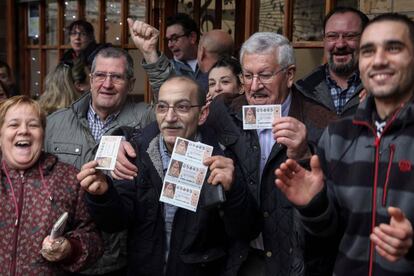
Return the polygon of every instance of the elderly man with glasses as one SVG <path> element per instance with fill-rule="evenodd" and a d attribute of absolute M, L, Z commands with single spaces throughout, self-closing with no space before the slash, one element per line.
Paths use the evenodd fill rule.
<path fill-rule="evenodd" d="M 113 232 L 128 229 L 128 275 L 167 275 L 171 276 L 192 275 L 236 275 L 242 260 L 237 249 L 240 241 L 245 244 L 258 234 L 260 217 L 254 199 L 247 189 L 247 185 L 238 165 L 225 155 L 217 142 L 215 132 L 204 126 L 210 110 L 205 106 L 206 95 L 200 86 L 191 78 L 183 76 L 176 76 L 167 80 L 160 88 L 158 102 L 155 109 L 157 122 L 149 125 L 131 140 L 137 154 L 134 164 L 140 169 L 136 178 L 129 180 L 112 182 L 101 173 L 95 170 L 97 162 L 93 161 L 84 165 L 77 177 L 88 194 L 87 200 L 92 216 L 100 228 Z M 178 161 L 170 160 L 177 137 L 201 142 L 214 147 L 212 157 L 204 158 L 204 164 L 209 167 L 210 173 L 201 191 L 199 204 L 195 212 L 167 203 L 160 202 L 163 183 L 170 161 L 178 166 Z M 207 202 L 211 195 L 213 186 L 221 184 L 227 200 L 219 205 L 208 206 Z"/>
<path fill-rule="evenodd" d="M 154 120 L 154 114 L 148 105 L 144 103 L 134 103 L 132 99 L 128 99 L 128 93 L 133 90 L 135 79 L 133 73 L 133 62 L 131 57 L 125 50 L 109 47 L 99 51 L 93 62 L 90 78 L 91 90 L 67 108 L 59 110 L 49 116 L 48 115 L 44 147 L 45 151 L 58 156 L 59 160 L 71 164 L 80 169 L 82 165 L 92 160 L 96 153 L 102 135 L 111 135 L 119 126 L 142 127 Z M 112 272 L 122 268 L 126 263 L 125 257 L 119 250 L 109 253 L 106 248 L 105 254 L 93 269 L 88 270 L 86 274 L 100 274 Z M 104 236 L 107 245 L 118 248 L 121 241 L 116 237 Z"/>
<path fill-rule="evenodd" d="M 244 86 L 245 95 L 240 95 L 230 101 L 228 97 L 220 95 L 214 99 L 210 106 L 211 111 L 207 123 L 219 133 L 218 138 L 220 143 L 228 150 L 234 153 L 245 172 L 250 191 L 258 203 L 264 219 L 261 228 L 262 232 L 251 244 L 249 255 L 239 275 L 308 275 L 313 268 L 305 263 L 305 245 L 303 231 L 298 219 L 295 215 L 293 207 L 279 190 L 273 184 L 275 180 L 274 170 L 287 158 L 302 160 L 308 158 L 311 151 L 310 142 L 316 142 L 324 128 L 332 117 L 330 113 L 319 106 L 308 101 L 293 83 L 296 69 L 293 48 L 287 39 L 282 35 L 264 32 L 253 34 L 242 46 L 240 53 L 240 60 L 242 67 L 242 82 Z M 242 107 L 246 105 L 271 105 L 280 103 L 282 117 L 274 119 L 272 129 L 263 129 L 247 130 L 243 129 Z M 317 256 L 311 260 L 315 262 Z"/>
<path fill-rule="evenodd" d="M 324 53 L 328 63 L 318 67 L 307 76 L 302 79 L 297 81 L 298 88 L 311 100 L 319 104 L 339 117 L 343 117 L 349 115 L 353 115 L 360 101 L 365 95 L 361 81 L 359 76 L 358 65 L 358 52 L 361 34 L 365 26 L 369 22 L 367 16 L 360 11 L 349 7 L 337 7 L 328 14 L 324 21 Z"/>

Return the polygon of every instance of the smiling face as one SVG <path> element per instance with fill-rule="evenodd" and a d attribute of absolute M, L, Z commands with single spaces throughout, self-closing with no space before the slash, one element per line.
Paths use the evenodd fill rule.
<path fill-rule="evenodd" d="M 213 98 L 218 95 L 222 93 L 232 93 L 237 94 L 240 90 L 240 86 L 238 85 L 237 78 L 239 76 L 235 76 L 230 68 L 226 67 L 214 67 L 209 73 L 209 93 Z"/>
<path fill-rule="evenodd" d="M 361 29 L 361 20 L 359 16 L 352 12 L 347 12 L 345 13 L 339 13 L 332 15 L 326 24 L 325 28 L 324 51 L 328 61 L 329 69 L 339 75 L 345 75 L 352 74 L 357 68 L 358 57 L 357 52 L 359 46 Z M 335 33 L 343 35 L 334 41 L 330 41 L 325 37 L 331 33 Z M 343 34 L 357 34 L 359 35 L 352 39 L 344 39 Z"/>
<path fill-rule="evenodd" d="M 127 62 L 125 57 L 114 58 L 110 57 L 106 58 L 98 55 L 96 58 L 96 65 L 91 75 L 90 83 L 91 83 L 92 106 L 103 121 L 106 117 L 120 110 L 126 99 L 128 92 L 132 90 L 134 83 L 134 79 L 128 79 L 126 75 L 126 66 Z M 123 77 L 115 83 L 113 77 L 108 76 L 102 81 L 95 77 L 93 77 L 93 74 L 98 72 L 108 74 L 115 74 Z"/>
<path fill-rule="evenodd" d="M 277 55 L 276 51 L 271 51 L 269 53 L 257 54 L 244 53 L 242 61 L 243 73 L 246 74 L 246 73 L 255 75 L 262 74 L 266 75 L 275 74 L 270 79 L 268 83 L 262 83 L 256 75 L 248 85 L 245 80 L 244 88 L 247 100 L 250 105 L 281 104 L 285 100 L 289 93 L 289 90 L 293 83 L 295 70 L 295 65 L 290 66 L 285 70 L 283 70 L 276 74 L 281 68 L 277 61 Z"/>
<path fill-rule="evenodd" d="M 182 26 L 178 24 L 170 25 L 166 30 L 166 37 L 168 41 L 168 47 L 172 53 L 175 59 L 183 61 L 188 60 L 195 59 L 197 52 L 197 35 L 193 32 L 189 34 L 185 34 Z"/>
<path fill-rule="evenodd" d="M 404 23 L 393 21 L 381 21 L 369 25 L 364 32 L 361 39 L 361 46 L 359 60 L 359 66 L 361 75 L 361 79 L 367 91 L 373 95 L 378 100 L 383 100 L 396 102 L 400 102 L 405 100 L 413 95 L 414 85 L 414 78 L 413 74 L 414 62 L 414 51 L 408 28 Z"/>
<path fill-rule="evenodd" d="M 208 107 L 193 107 L 184 113 L 175 112 L 173 108 L 168 108 L 167 113 L 161 113 L 156 110 L 156 117 L 159 128 L 169 152 L 173 149 L 176 138 L 181 137 L 186 139 L 193 140 L 197 130 L 197 127 L 205 122 L 208 114 Z M 165 82 L 160 89 L 158 102 L 169 106 L 175 106 L 184 105 L 191 106 L 198 105 L 197 86 L 192 80 L 178 78 L 174 78 Z"/>
<path fill-rule="evenodd" d="M 19 104 L 9 108 L 5 115 L 3 124 L 0 130 L 0 145 L 3 160 L 12 168 L 20 170 L 25 170 L 33 166 L 37 161 L 41 153 L 43 143 L 44 133 L 42 126 L 41 120 L 35 109 L 27 104 Z"/>

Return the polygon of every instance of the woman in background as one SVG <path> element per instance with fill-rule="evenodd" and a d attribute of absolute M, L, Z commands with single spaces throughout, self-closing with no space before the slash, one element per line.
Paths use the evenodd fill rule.
<path fill-rule="evenodd" d="M 46 76 L 45 83 L 45 89 L 44 93 L 40 97 L 39 102 L 44 111 L 50 114 L 59 109 L 67 107 L 81 96 L 76 88 L 73 79 L 72 75 L 71 66 L 65 63 L 59 63 L 57 67 Z"/>
<path fill-rule="evenodd" d="M 215 64 L 209 72 L 209 90 L 207 96 L 207 101 L 209 102 L 215 97 L 220 94 L 224 93 L 235 94 L 242 94 L 242 85 L 240 80 L 240 76 L 242 72 L 241 66 L 239 62 L 236 58 L 232 57 L 224 57 Z"/>

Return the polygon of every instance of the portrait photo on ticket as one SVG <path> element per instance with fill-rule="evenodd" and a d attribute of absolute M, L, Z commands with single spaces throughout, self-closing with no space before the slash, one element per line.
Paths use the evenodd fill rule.
<path fill-rule="evenodd" d="M 175 157 L 179 159 L 183 158 L 191 161 L 192 162 L 203 163 L 203 161 L 206 157 L 210 157 L 212 153 L 213 147 L 206 144 L 200 142 L 196 142 L 186 139 L 177 136 L 171 157 Z"/>
<path fill-rule="evenodd" d="M 274 118 L 281 116 L 281 105 L 245 105 L 242 110 L 243 120 L 243 129 L 247 130 L 252 129 L 271 129 Z"/>
<path fill-rule="evenodd" d="M 94 160 L 98 161 L 98 166 L 96 167 L 97 169 L 106 170 L 114 170 L 115 168 L 116 160 L 119 148 L 121 141 L 123 138 L 123 136 L 102 136 L 96 155 Z"/>

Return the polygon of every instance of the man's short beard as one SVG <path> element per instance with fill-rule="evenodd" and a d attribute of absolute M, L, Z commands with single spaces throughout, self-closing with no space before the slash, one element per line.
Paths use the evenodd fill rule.
<path fill-rule="evenodd" d="M 328 60 L 329 69 L 339 76 L 348 76 L 352 74 L 356 71 L 357 67 L 357 61 L 353 55 L 351 59 L 349 62 L 348 62 L 344 64 L 335 64 L 333 60 L 333 55 L 330 55 L 329 59 Z"/>

